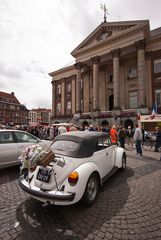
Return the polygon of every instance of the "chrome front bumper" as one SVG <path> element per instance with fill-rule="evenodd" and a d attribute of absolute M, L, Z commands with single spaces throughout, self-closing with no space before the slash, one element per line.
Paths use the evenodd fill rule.
<path fill-rule="evenodd" d="M 59 191 L 46 191 L 42 190 L 39 188 L 35 186 L 30 186 L 30 184 L 24 178 L 24 176 L 21 176 L 19 179 L 19 184 L 22 189 L 29 194 L 34 197 L 41 198 L 45 200 L 62 201 L 72 201 L 74 199 L 75 195 L 75 193 Z"/>

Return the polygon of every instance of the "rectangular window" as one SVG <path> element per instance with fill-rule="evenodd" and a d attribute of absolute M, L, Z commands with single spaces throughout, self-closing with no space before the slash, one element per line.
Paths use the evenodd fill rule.
<path fill-rule="evenodd" d="M 71 92 L 71 83 L 68 83 L 67 86 L 67 92 Z"/>
<path fill-rule="evenodd" d="M 57 109 L 57 114 L 60 115 L 61 111 L 61 103 L 57 103 L 57 107 L 56 111 Z"/>
<path fill-rule="evenodd" d="M 67 102 L 67 114 L 70 114 L 71 112 L 71 102 Z"/>
<path fill-rule="evenodd" d="M 57 85 L 57 94 L 61 94 L 61 85 L 59 85 L 61 84 Z"/>
<path fill-rule="evenodd" d="M 129 95 L 129 108 L 137 108 L 138 106 L 138 95 L 137 91 L 132 91 L 134 92 L 130 92 Z"/>
<path fill-rule="evenodd" d="M 157 59 L 155 60 L 154 61 L 154 73 L 161 73 L 161 59 Z"/>
<path fill-rule="evenodd" d="M 15 105 L 10 105 L 10 109 L 12 110 L 15 110 Z"/>
<path fill-rule="evenodd" d="M 111 68 L 109 71 L 108 69 L 107 76 L 107 82 L 109 83 L 113 83 L 113 72 Z"/>
<path fill-rule="evenodd" d="M 157 89 L 159 90 L 155 90 L 155 102 L 157 106 L 161 106 L 161 89 Z"/>
<path fill-rule="evenodd" d="M 136 78 L 137 76 L 137 66 L 135 65 L 132 65 L 128 66 L 128 78 L 132 79 L 130 78 Z"/>

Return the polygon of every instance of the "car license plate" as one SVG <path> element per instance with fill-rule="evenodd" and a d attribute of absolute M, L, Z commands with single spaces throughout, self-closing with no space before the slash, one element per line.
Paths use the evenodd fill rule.
<path fill-rule="evenodd" d="M 37 179 L 44 182 L 48 183 L 50 179 L 51 174 L 51 170 L 43 169 L 39 168 L 38 173 L 36 179 Z"/>

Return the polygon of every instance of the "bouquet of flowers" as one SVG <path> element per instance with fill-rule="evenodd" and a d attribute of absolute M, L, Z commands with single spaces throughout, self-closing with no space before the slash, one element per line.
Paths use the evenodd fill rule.
<path fill-rule="evenodd" d="M 23 170 L 28 170 L 33 171 L 35 170 L 37 165 L 41 165 L 44 167 L 46 167 L 55 157 L 54 153 L 51 150 L 51 149 L 46 146 L 44 147 L 42 147 L 38 145 L 34 145 L 27 147 L 22 153 L 19 157 L 19 160 L 20 158 L 22 164 L 20 170 L 20 172 L 21 174 Z"/>

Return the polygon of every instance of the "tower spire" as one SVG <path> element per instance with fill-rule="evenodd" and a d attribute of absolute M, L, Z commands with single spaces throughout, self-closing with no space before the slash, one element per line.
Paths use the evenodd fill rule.
<path fill-rule="evenodd" d="M 106 20 L 107 15 L 109 15 L 108 10 L 106 7 L 106 4 L 102 5 L 104 4 L 100 4 L 100 8 L 104 11 L 104 22 L 108 22 Z"/>

